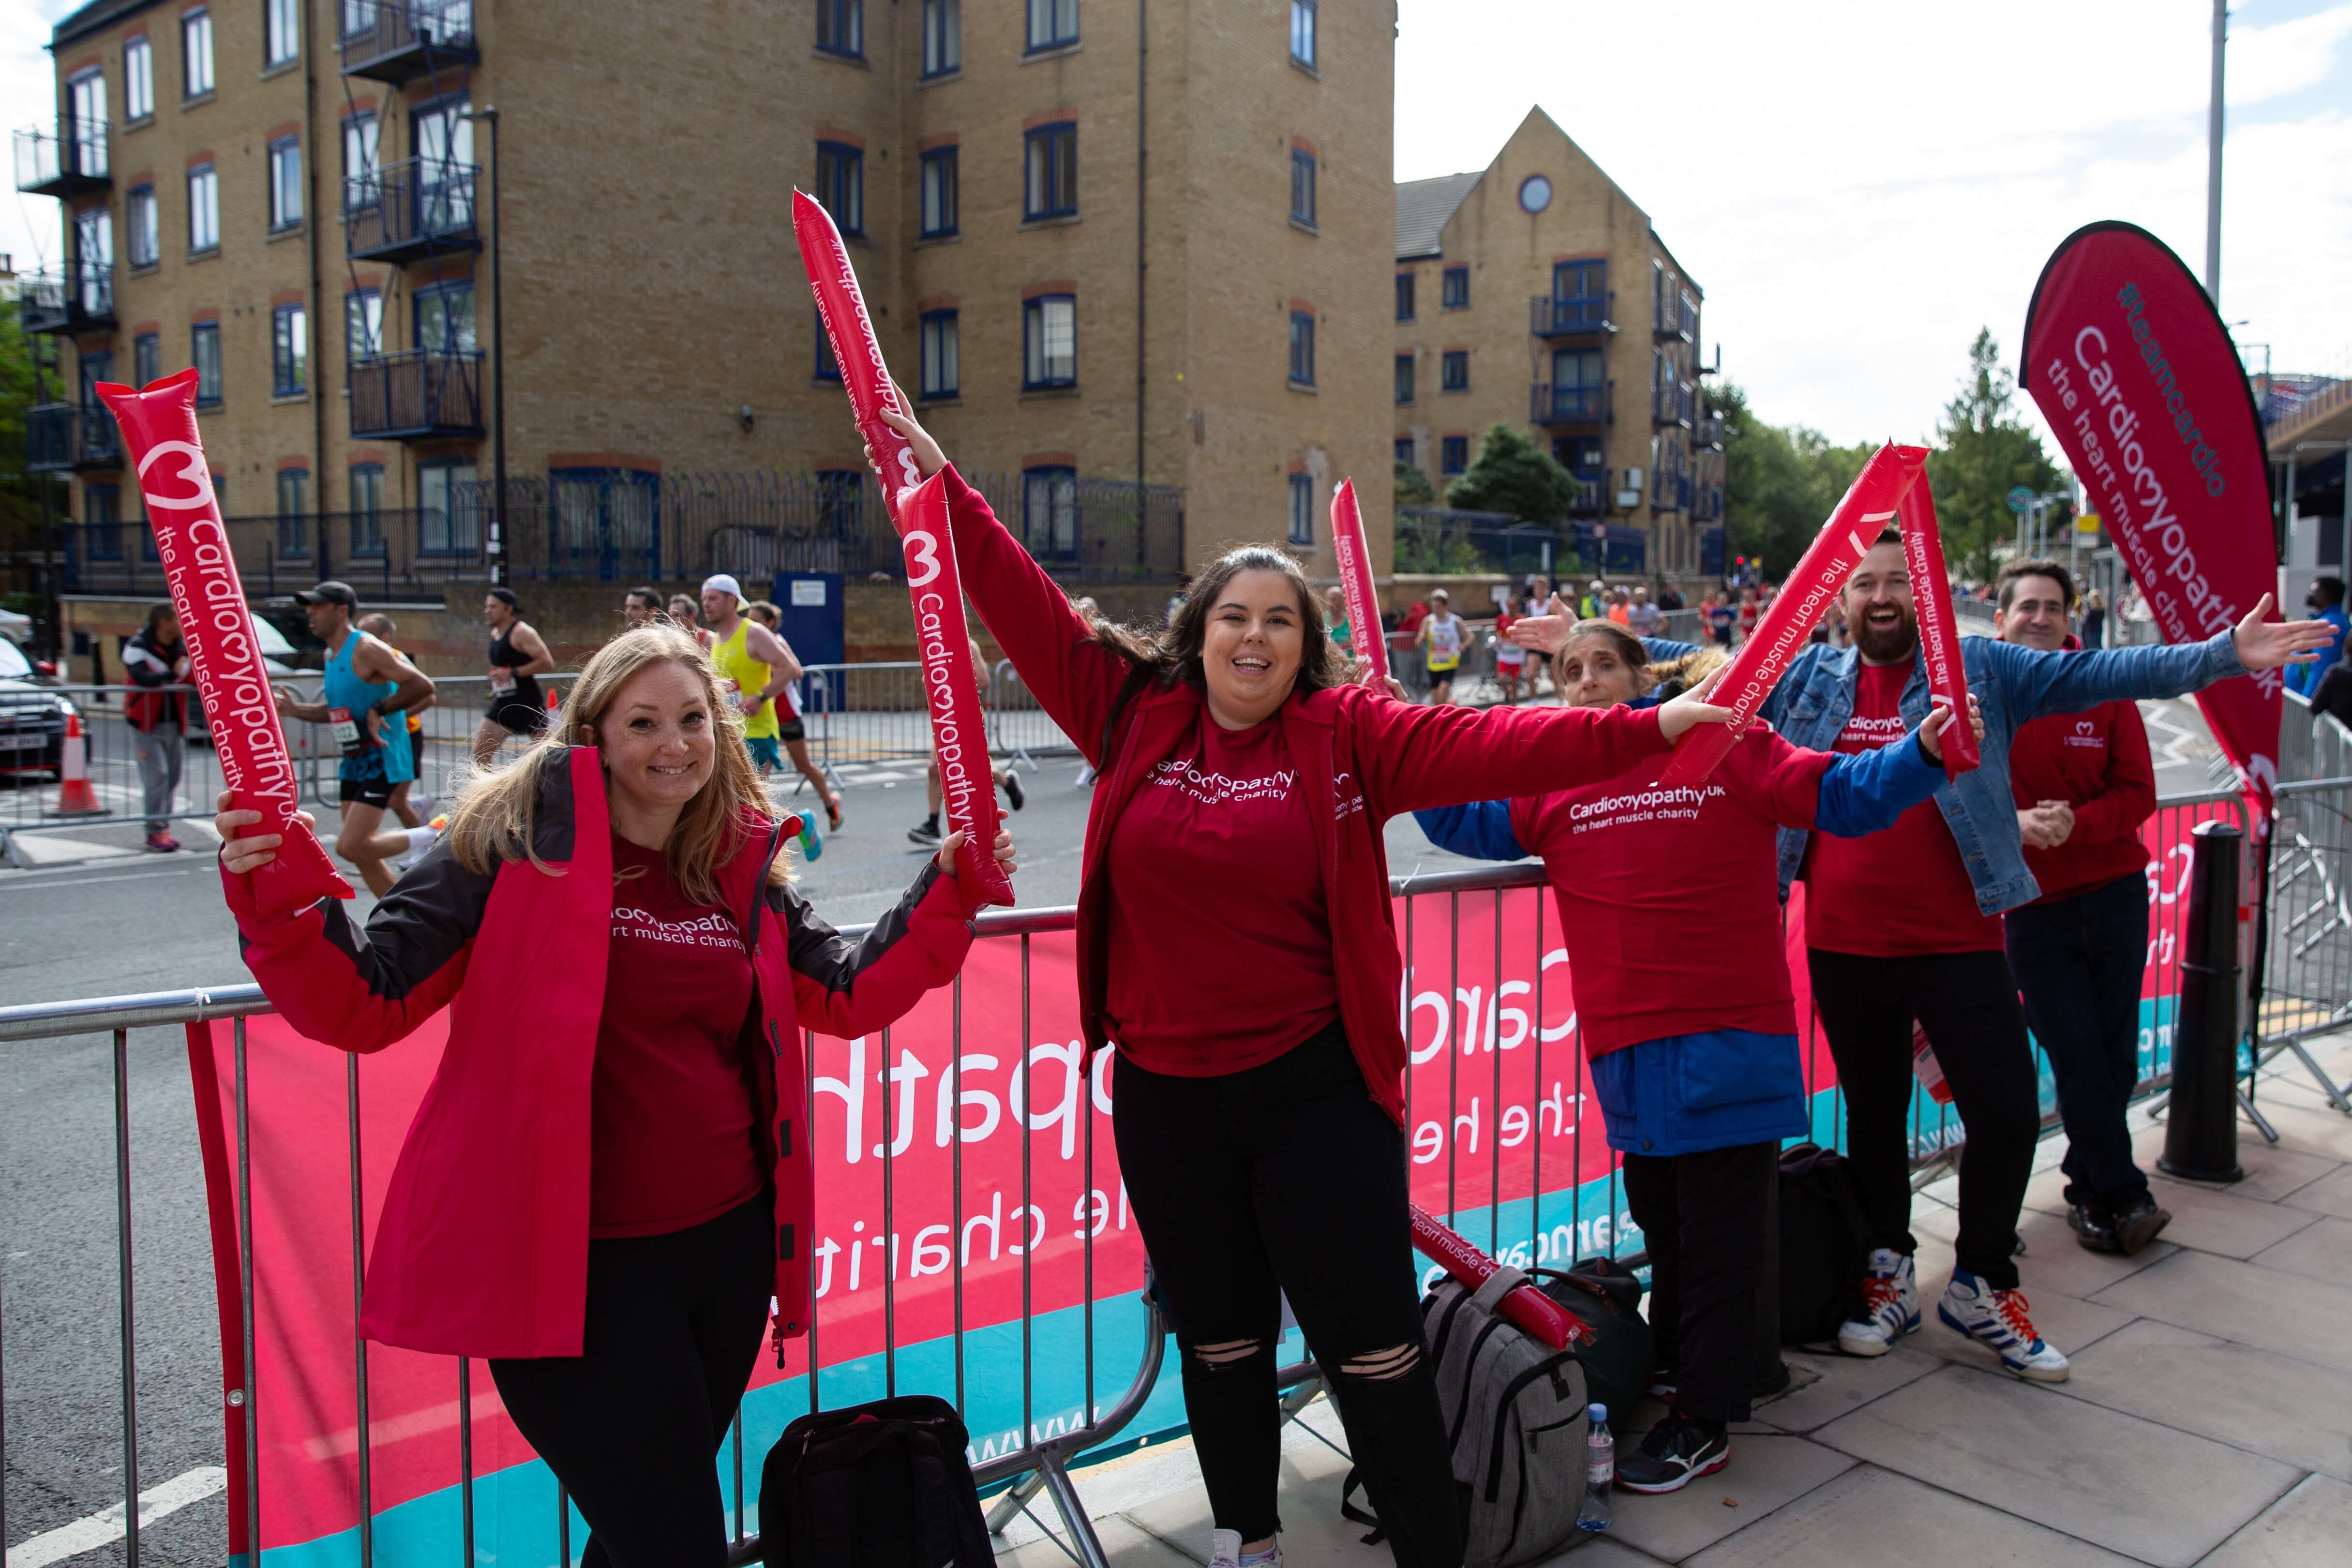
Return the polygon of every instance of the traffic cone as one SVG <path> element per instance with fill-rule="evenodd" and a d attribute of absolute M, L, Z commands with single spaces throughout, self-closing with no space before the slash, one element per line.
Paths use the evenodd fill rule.
<path fill-rule="evenodd" d="M 86 740 L 79 713 L 69 714 L 60 756 L 60 794 L 56 812 L 60 815 L 100 814 L 104 810 L 95 797 L 89 772 Z"/>

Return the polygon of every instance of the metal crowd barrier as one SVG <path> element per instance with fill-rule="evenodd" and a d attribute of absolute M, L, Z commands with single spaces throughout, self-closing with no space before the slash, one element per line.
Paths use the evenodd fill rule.
<path fill-rule="evenodd" d="M 1496 1255 L 1556 1264 L 1598 1252 L 1640 1263 L 1610 1154 L 1587 1113 L 1583 1054 L 1571 1016 L 1555 1029 L 1547 1020 L 1572 1004 L 1548 972 L 1566 963 L 1552 928 L 1557 918 L 1538 865 L 1527 862 L 1391 880 L 1407 964 L 1408 1137 L 1417 1197 Z M 10 1402 L 17 1431 L 119 1401 L 128 1563 L 138 1563 L 142 1379 L 131 1208 L 130 1077 L 135 1029 L 232 1019 L 235 1119 L 230 1160 L 237 1187 L 245 1385 L 229 1395 L 246 1412 L 247 1525 L 258 1545 L 259 1470 L 254 1432 L 269 1391 L 255 1385 L 251 1220 L 255 1153 L 247 1133 L 247 1019 L 272 1010 L 255 985 L 0 1009 L 0 1044 L 110 1034 L 120 1387 L 110 1395 L 46 1365 L 39 1389 Z M 2352 954 L 2343 855 L 2352 841 L 2352 779 L 2283 789 L 2282 808 L 2302 860 L 2273 880 L 2272 989 L 2260 1019 L 2266 1039 L 2295 1039 L 2342 1021 Z M 1141 1355 L 1123 1392 L 1097 1398 L 1094 1364 L 1097 1286 L 1094 1228 L 1081 1228 L 1086 1390 L 1082 1417 L 1065 1429 L 1038 1429 L 1032 1387 L 1039 1374 L 1030 1253 L 1021 1255 L 1021 1422 L 1017 1445 L 977 1457 L 982 1487 L 1000 1488 L 990 1526 L 1001 1530 L 1042 1489 L 1053 1497 L 1073 1559 L 1090 1568 L 1106 1563 L 1069 1473 L 1081 1458 L 1118 1440 L 1143 1408 L 1162 1368 L 1166 1322 L 1145 1289 Z M 2169 796 L 2160 803 L 2151 882 L 2154 997 L 2177 996 L 2179 959 L 2168 914 L 2189 897 L 2190 829 L 2210 817 L 2244 824 L 2236 795 Z M 1023 1052 L 1029 1051 L 1033 940 L 1073 929 L 1074 909 L 991 911 L 976 922 L 981 942 L 1018 944 Z M 882 1235 L 895 1235 L 902 1206 L 920 1202 L 893 1165 L 898 1154 L 891 1030 L 880 1032 L 886 1090 L 878 1098 Z M 1960 1149 L 1958 1116 L 1917 1096 L 1909 1135 L 1917 1181 L 1933 1180 Z M 968 1244 L 951 1247 L 954 1375 L 929 1387 L 967 1412 L 966 1343 L 1007 1325 L 970 1323 L 964 1312 Z M 1842 1142 L 1843 1103 L 1822 1093 L 1831 1061 L 1816 1019 L 1800 1036 L 1819 1141 Z M 474 1562 L 471 1365 L 457 1367 L 458 1479 L 466 1500 L 464 1562 Z M 353 1219 L 348 1248 L 355 1296 L 364 1262 L 358 1203 L 359 1058 L 346 1060 L 345 1131 L 352 1150 Z M 962 979 L 953 985 L 940 1086 L 951 1104 L 964 1103 L 965 1018 Z M 2170 1004 L 2158 1000 L 2143 1035 L 2143 1094 L 2162 1088 L 2169 1077 Z M 740 1416 L 721 1478 L 731 1472 L 732 1563 L 754 1560 L 758 1538 L 747 1531 Z M 887 1394 L 901 1386 L 896 1265 L 884 1272 L 881 1374 Z M 1097 1190 L 1096 1120 L 1105 1108 L 1098 1081 L 1076 1088 L 1074 1113 L 1086 1114 L 1078 1191 Z M 311 1462 L 356 1465 L 362 1517 L 368 1515 L 370 1433 L 362 1350 L 356 1452 Z M 809 1408 L 824 1408 L 826 1373 L 816 1366 L 828 1314 L 820 1300 L 807 1350 Z M 1310 1358 L 1283 1370 L 1286 1416 L 1310 1399 L 1318 1375 Z M 965 1236 L 963 1138 L 952 1138 L 953 1234 Z M 1020 1197 L 1025 1210 L 1039 1193 L 1031 1135 L 1021 1135 Z M 157 1250 L 192 1239 L 142 1231 L 150 1268 Z M 557 1532 L 568 1563 L 572 1512 L 557 1493 Z M 814 1037 L 805 1034 L 811 1107 L 817 1103 Z M 1043 1124 L 1014 1100 L 1013 1120 L 1034 1135 Z M 180 1255 L 160 1260 L 166 1271 L 203 1272 Z M 375 1560 L 365 1525 L 356 1546 L 363 1568 Z"/>

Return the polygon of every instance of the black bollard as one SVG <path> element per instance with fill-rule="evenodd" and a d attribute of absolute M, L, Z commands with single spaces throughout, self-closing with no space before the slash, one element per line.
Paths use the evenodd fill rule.
<path fill-rule="evenodd" d="M 2241 967 L 2239 958 L 2238 907 L 2242 833 L 2233 824 L 2210 821 L 2195 827 L 2190 902 L 2185 923 L 2181 976 L 2172 1046 L 2170 1101 L 2167 1111 L 2165 1149 L 2157 1165 L 2167 1175 L 2191 1180 L 2223 1183 L 2243 1179 L 2236 1151 L 2236 1074 L 2240 1030 Z"/>

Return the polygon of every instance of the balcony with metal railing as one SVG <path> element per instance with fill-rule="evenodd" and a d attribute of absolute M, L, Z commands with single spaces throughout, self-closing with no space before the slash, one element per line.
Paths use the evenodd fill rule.
<path fill-rule="evenodd" d="M 1537 337 L 1549 339 L 1597 336 L 1612 329 L 1614 292 L 1609 291 L 1601 294 L 1570 297 L 1538 294 L 1530 299 L 1530 333 Z"/>
<path fill-rule="evenodd" d="M 19 280 L 18 307 L 22 329 L 29 334 L 67 333 L 109 329 L 116 325 L 112 266 L 70 259 L 56 269 L 26 275 Z"/>
<path fill-rule="evenodd" d="M 481 244 L 477 229 L 476 188 L 478 165 L 439 159 L 410 159 L 346 180 L 344 222 L 347 258 L 404 264 L 439 251 L 474 250 Z"/>
<path fill-rule="evenodd" d="M 1593 473 L 1577 473 L 1578 488 L 1570 504 L 1569 516 L 1577 518 L 1602 517 L 1608 509 L 1608 499 L 1612 490 L 1613 470 L 1602 469 Z"/>
<path fill-rule="evenodd" d="M 483 434 L 480 353 L 418 350 L 353 361 L 349 372 L 350 428 L 352 438 L 408 440 L 478 436 Z"/>
<path fill-rule="evenodd" d="M 26 466 L 34 473 L 119 468 L 121 459 L 118 427 L 111 414 L 101 408 L 87 408 L 74 403 L 48 403 L 26 410 Z"/>
<path fill-rule="evenodd" d="M 1694 444 L 1701 449 L 1720 450 L 1723 439 L 1723 421 L 1720 415 L 1710 413 L 1701 413 L 1694 423 Z"/>
<path fill-rule="evenodd" d="M 1595 385 L 1571 385 L 1539 382 L 1531 384 L 1529 423 L 1545 426 L 1597 426 L 1612 423 L 1612 394 L 1613 381 Z"/>
<path fill-rule="evenodd" d="M 14 143 L 16 190 L 24 193 L 63 198 L 110 187 L 109 127 L 100 120 L 79 120 L 68 116 L 15 131 Z"/>
<path fill-rule="evenodd" d="M 1696 384 L 1688 381 L 1653 385 L 1653 419 L 1654 425 L 1690 427 L 1694 424 L 1694 413 L 1696 399 Z"/>
<path fill-rule="evenodd" d="M 445 68 L 478 64 L 480 57 L 474 31 L 473 0 L 341 0 L 340 10 L 342 26 L 339 52 L 342 73 L 397 86 Z"/>

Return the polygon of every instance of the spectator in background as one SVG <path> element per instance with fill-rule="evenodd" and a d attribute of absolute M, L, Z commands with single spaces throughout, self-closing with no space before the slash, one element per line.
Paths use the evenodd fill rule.
<path fill-rule="evenodd" d="M 1425 652 L 1432 706 L 1445 706 L 1452 701 L 1452 685 L 1468 640 L 1467 625 L 1451 609 L 1449 592 L 1440 588 L 1430 594 L 1430 613 L 1420 628 L 1419 644 Z"/>
<path fill-rule="evenodd" d="M 625 595 L 622 612 L 626 626 L 633 627 L 653 623 L 664 612 L 663 601 L 656 591 L 650 587 L 642 586 L 630 589 Z"/>
<path fill-rule="evenodd" d="M 387 808 L 406 830 L 424 825 L 423 809 L 431 805 L 430 798 L 412 795 L 415 779 L 401 780 L 394 787 Z M 436 704 L 437 696 L 428 695 L 404 712 L 412 758 L 421 779 L 423 722 L 420 714 Z M 363 614 L 353 624 L 390 646 L 397 626 L 391 615 L 381 612 Z M 394 862 L 396 869 L 405 870 L 422 852 L 414 850 Z M 404 652 L 394 647 L 394 653 L 405 657 Z"/>
<path fill-rule="evenodd" d="M 2084 649 L 2095 651 L 2104 647 L 2106 611 L 2104 597 L 2098 591 L 2093 590 L 2085 597 L 2080 621 L 2080 640 Z"/>
<path fill-rule="evenodd" d="M 2138 835 L 2157 805 L 2154 772 L 2143 723 L 2135 702 L 2118 698 L 2075 714 L 2048 715 L 2021 725 L 2011 741 L 2008 764 L 2026 864 L 2042 891 L 2039 898 L 2004 915 L 2005 949 L 2022 996 L 2026 1020 L 2050 1061 L 2069 1145 L 2063 1162 L 2070 1221 L 2082 1246 L 2093 1251 L 2137 1254 L 2170 1221 L 2133 1158 L 2126 1110 L 2139 1076 L 2140 997 L 2148 929 L 2147 851 Z M 2064 646 L 2075 589 L 2059 561 L 2013 561 L 2000 573 L 1995 632 L 2002 642 L 2052 653 Z"/>
<path fill-rule="evenodd" d="M 1519 618 L 1507 602 L 1498 606 L 1494 631 L 1496 680 L 1506 705 L 1517 704 L 1522 680 L 1527 674 L 1528 650 L 1508 639 L 1509 629 Z M 1528 695 L 1533 695 L 1531 680 Z"/>
<path fill-rule="evenodd" d="M 2287 670 L 2286 679 L 2289 688 L 2308 698 L 2315 692 L 2320 680 L 2337 662 L 2346 643 L 2347 626 L 2352 626 L 2352 620 L 2345 610 L 2346 584 L 2342 578 L 2331 575 L 2317 577 L 2306 595 L 2305 602 L 2315 619 L 2334 628 L 2334 641 L 2321 651 L 2318 661 L 2310 665 Z"/>
<path fill-rule="evenodd" d="M 2342 724 L 2352 727 L 2352 643 L 2347 643 L 2337 662 L 2322 677 L 2311 699 L 2315 712 L 2330 715 Z"/>
<path fill-rule="evenodd" d="M 667 612 L 670 620 L 695 638 L 698 645 L 708 653 L 719 641 L 712 632 L 699 624 L 697 602 L 690 597 L 679 592 L 671 596 L 667 602 Z"/>
<path fill-rule="evenodd" d="M 1427 686 L 1425 666 L 1421 652 L 1421 631 L 1432 612 L 1429 601 L 1416 601 L 1405 608 L 1390 634 L 1391 660 L 1394 676 L 1408 688 L 1422 689 Z"/>
<path fill-rule="evenodd" d="M 1664 588 L 1658 599 L 1659 608 L 1665 612 L 1670 613 L 1685 609 L 1685 600 L 1675 586 L 1669 582 Z"/>
<path fill-rule="evenodd" d="M 1336 584 L 1327 588 L 1324 594 L 1329 639 L 1337 648 L 1352 656 L 1351 628 L 1348 620 L 1346 598 L 1343 589 Z"/>
<path fill-rule="evenodd" d="M 1664 622 L 1664 612 L 1650 601 L 1647 586 L 1636 586 L 1633 589 L 1625 624 L 1635 636 L 1646 638 L 1657 635 Z"/>
<path fill-rule="evenodd" d="M 136 735 L 135 747 L 146 814 L 144 848 L 152 852 L 173 852 L 183 847 L 169 831 L 169 816 L 182 777 L 184 756 L 185 695 L 159 689 L 185 684 L 190 666 L 175 614 L 168 602 L 152 605 L 142 628 L 124 643 L 121 652 L 126 684 L 137 688 L 124 700 L 125 716 Z"/>
<path fill-rule="evenodd" d="M 1717 645 L 1727 649 L 1732 645 L 1739 612 L 1727 596 L 1727 589 L 1725 596 L 1717 598 L 1706 610 L 1705 619 L 1708 632 Z"/>
<path fill-rule="evenodd" d="M 1738 611 L 1738 625 L 1740 641 L 1744 643 L 1754 632 L 1762 608 L 1759 591 L 1755 587 L 1748 587 L 1742 591 Z"/>
<path fill-rule="evenodd" d="M 1602 618 L 1606 612 L 1609 597 L 1608 591 L 1602 580 L 1595 578 L 1589 582 L 1586 593 L 1579 603 L 1577 612 L 1580 619 Z"/>
<path fill-rule="evenodd" d="M 1606 619 L 1621 626 L 1630 627 L 1632 596 L 1629 589 L 1621 585 L 1610 591 L 1608 607 L 1605 612 Z"/>
<path fill-rule="evenodd" d="M 1551 578 L 1543 574 L 1535 574 L 1527 579 L 1524 593 L 1517 614 L 1523 616 L 1538 616 L 1548 612 L 1552 587 Z M 1548 653 L 1522 649 L 1528 695 L 1531 699 L 1538 695 L 1538 680 L 1551 675 L 1551 660 Z"/>

